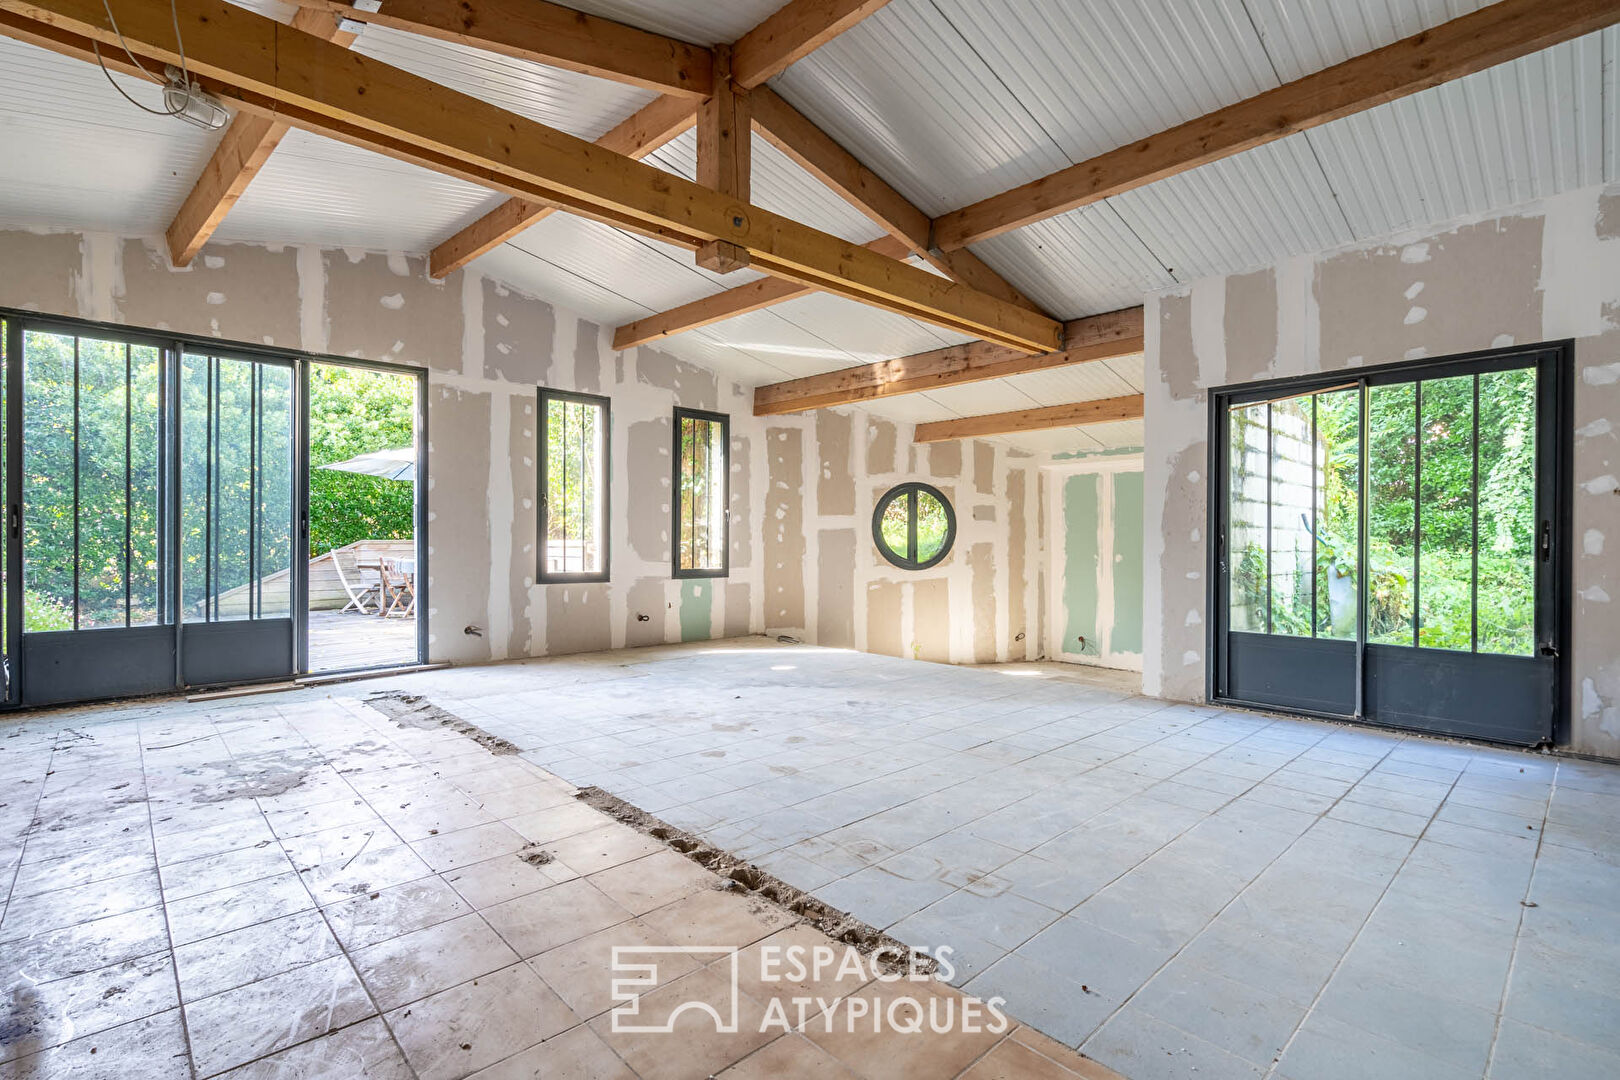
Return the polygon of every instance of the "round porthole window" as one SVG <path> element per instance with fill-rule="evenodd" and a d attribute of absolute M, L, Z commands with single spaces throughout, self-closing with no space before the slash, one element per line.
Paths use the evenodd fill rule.
<path fill-rule="evenodd" d="M 932 567 L 946 557 L 954 541 L 956 528 L 954 512 L 945 496 L 931 485 L 916 482 L 899 485 L 887 492 L 878 502 L 873 519 L 873 536 L 878 549 L 889 562 L 904 569 L 920 570 Z"/>

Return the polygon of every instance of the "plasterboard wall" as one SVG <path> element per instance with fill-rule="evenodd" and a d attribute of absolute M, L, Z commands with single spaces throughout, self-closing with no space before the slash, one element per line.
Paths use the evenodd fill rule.
<path fill-rule="evenodd" d="M 1040 655 L 1042 577 L 1040 489 L 1038 459 L 983 440 L 914 444 L 911 425 L 875 417 L 857 408 L 770 419 L 764 428 L 766 484 L 761 551 L 764 564 L 764 619 L 768 632 L 796 635 L 811 643 L 942 662 L 981 663 L 1030 659 Z M 880 497 L 897 484 L 919 480 L 937 487 L 954 506 L 958 531 L 951 552 L 937 565 L 921 572 L 897 568 L 883 559 L 872 538 L 872 517 Z"/>
<path fill-rule="evenodd" d="M 1620 486 L 1620 186 L 1585 188 L 1492 216 L 1290 260 L 1253 273 L 1209 278 L 1148 298 L 1145 440 L 1145 692 L 1180 700 L 1200 700 L 1205 694 L 1206 650 L 1207 388 L 1229 384 L 1536 342 L 1575 339 L 1573 718 L 1570 749 L 1608 757 L 1620 755 Z"/>
<path fill-rule="evenodd" d="M 748 634 L 764 625 L 758 529 L 763 493 L 759 425 L 751 416 L 751 393 L 651 347 L 615 354 L 609 330 L 475 272 L 460 271 L 440 283 L 427 277 L 423 258 L 292 245 L 211 244 L 187 270 L 171 269 L 160 238 L 72 232 L 0 231 L 0 306 L 428 369 L 430 660 L 469 662 Z M 612 399 L 611 582 L 601 584 L 536 585 L 536 390 L 539 384 L 606 395 Z M 670 568 L 671 412 L 676 405 L 726 412 L 732 416 L 731 575 L 726 579 L 674 582 Z"/>

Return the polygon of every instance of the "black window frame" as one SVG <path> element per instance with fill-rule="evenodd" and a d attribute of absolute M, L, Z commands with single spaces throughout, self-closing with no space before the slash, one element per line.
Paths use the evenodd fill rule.
<path fill-rule="evenodd" d="M 537 386 L 537 418 L 536 431 L 538 484 L 536 496 L 536 582 L 542 584 L 598 583 L 611 581 L 612 493 L 613 461 L 611 399 L 607 396 L 552 388 Z M 603 425 L 602 536 L 602 561 L 600 571 L 560 572 L 548 571 L 546 567 L 547 527 L 549 481 L 548 423 L 549 405 L 553 400 L 595 405 L 602 409 Z"/>
<path fill-rule="evenodd" d="M 878 499 L 872 518 L 872 532 L 874 543 L 885 560 L 900 569 L 919 571 L 931 568 L 945 559 L 952 552 L 957 532 L 957 518 L 951 502 L 941 490 L 925 482 L 915 481 L 896 485 Z M 897 498 L 906 497 L 910 500 L 908 519 L 908 551 L 917 552 L 917 494 L 929 494 L 938 500 L 946 515 L 947 528 L 944 541 L 939 551 L 926 561 L 903 557 L 893 552 L 883 541 L 882 522 L 886 510 Z"/>
<path fill-rule="evenodd" d="M 671 501 L 672 505 L 671 562 L 673 579 L 725 578 L 729 576 L 730 472 L 730 437 L 729 414 L 676 406 L 673 412 Z M 682 474 L 681 436 L 684 419 L 700 420 L 719 424 L 723 457 L 722 474 L 722 499 L 725 509 L 722 516 L 721 565 L 719 569 L 704 569 L 684 568 L 680 565 L 682 512 L 681 486 Z"/>

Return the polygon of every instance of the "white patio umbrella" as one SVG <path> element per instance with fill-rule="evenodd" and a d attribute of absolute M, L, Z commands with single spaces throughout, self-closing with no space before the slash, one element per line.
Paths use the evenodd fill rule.
<path fill-rule="evenodd" d="M 319 468 L 381 477 L 385 479 L 415 482 L 416 476 L 416 452 L 414 446 L 384 449 L 359 455 L 343 461 L 324 465 Z"/>

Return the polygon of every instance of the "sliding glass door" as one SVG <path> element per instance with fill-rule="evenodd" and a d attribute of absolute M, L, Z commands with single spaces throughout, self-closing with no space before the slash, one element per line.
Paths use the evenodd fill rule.
<path fill-rule="evenodd" d="M 294 536 L 294 369 L 290 363 L 186 350 L 182 358 L 180 378 L 180 470 L 182 683 L 193 686 L 287 676 L 294 671 L 294 608 L 292 603 Z"/>
<path fill-rule="evenodd" d="M 1569 602 L 1564 542 L 1568 480 L 1562 407 L 1568 356 L 1556 347 L 1368 370 L 1352 381 L 1315 380 L 1230 389 L 1214 394 L 1215 462 L 1212 698 L 1525 745 L 1552 739 L 1563 696 L 1559 650 Z"/>
<path fill-rule="evenodd" d="M 294 361 L 191 349 L 172 339 L 7 314 L 5 329 L 5 701 L 38 704 L 128 696 L 196 686 L 291 676 L 294 670 L 295 406 Z"/>
<path fill-rule="evenodd" d="M 13 574 L 7 576 L 7 606 L 20 614 L 17 701 L 41 703 L 160 690 L 175 685 L 176 661 L 172 583 L 168 390 L 172 374 L 172 353 L 160 342 L 133 337 L 113 337 L 11 320 L 8 327 L 8 542 L 14 546 Z"/>

